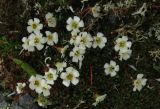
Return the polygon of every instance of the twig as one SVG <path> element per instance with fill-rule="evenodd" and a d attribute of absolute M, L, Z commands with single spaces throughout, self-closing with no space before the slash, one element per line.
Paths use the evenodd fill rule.
<path fill-rule="evenodd" d="M 7 95 L 7 97 L 10 97 L 16 94 L 16 92 L 12 92 L 11 94 Z"/>
<path fill-rule="evenodd" d="M 82 104 L 86 102 L 82 100 L 72 109 L 76 109 Z"/>

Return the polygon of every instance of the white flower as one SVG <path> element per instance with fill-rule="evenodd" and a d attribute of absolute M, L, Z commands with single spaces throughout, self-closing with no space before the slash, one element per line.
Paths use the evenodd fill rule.
<path fill-rule="evenodd" d="M 76 36 L 72 36 L 69 42 L 70 42 L 71 45 L 76 45 L 76 40 L 77 34 Z"/>
<path fill-rule="evenodd" d="M 58 42 L 58 36 L 57 32 L 52 33 L 48 31 L 44 32 L 46 33 L 46 41 L 48 45 L 54 45 L 54 43 L 57 44 Z"/>
<path fill-rule="evenodd" d="M 32 33 L 29 37 L 29 44 L 30 46 L 34 46 L 39 50 L 43 49 L 44 45 L 43 45 L 46 41 L 46 40 L 43 36 L 42 38 L 42 34 L 39 32 L 34 32 L 36 33 Z"/>
<path fill-rule="evenodd" d="M 136 81 L 135 79 L 133 84 L 134 86 L 133 91 L 137 91 L 135 90 L 141 91 L 142 88 L 144 88 L 142 87 L 146 85 L 147 79 L 142 77 L 145 75 L 141 74 L 138 74 L 137 77 Z"/>
<path fill-rule="evenodd" d="M 29 83 L 29 87 L 31 90 L 35 90 L 39 95 L 42 91 L 42 83 L 45 81 L 41 75 L 37 75 L 35 76 L 31 76 L 29 80 L 30 84 Z"/>
<path fill-rule="evenodd" d="M 22 93 L 24 88 L 26 85 L 26 83 L 17 83 L 16 90 L 18 94 Z"/>
<path fill-rule="evenodd" d="M 122 36 L 122 38 L 118 38 L 116 41 L 116 43 L 115 48 L 114 46 L 115 51 L 120 51 L 125 52 L 129 49 L 130 49 L 132 44 L 129 40 L 128 42 L 128 37 L 126 36 Z"/>
<path fill-rule="evenodd" d="M 46 97 L 41 94 L 37 96 L 39 97 L 35 100 L 37 101 L 39 106 L 46 108 L 47 108 L 47 106 L 51 104 L 48 100 L 47 97 Z"/>
<path fill-rule="evenodd" d="M 96 4 L 93 8 L 92 6 L 92 10 L 91 8 L 93 16 L 96 18 L 96 17 L 100 17 L 100 10 L 101 12 L 99 4 Z"/>
<path fill-rule="evenodd" d="M 40 20 L 38 18 L 34 18 L 34 20 L 32 19 L 31 18 L 28 22 L 29 27 L 28 25 L 27 29 L 29 33 L 35 32 L 39 32 L 43 27 L 43 24 L 40 24 Z"/>
<path fill-rule="evenodd" d="M 112 77 L 116 76 L 116 75 L 119 70 L 119 65 L 116 65 L 116 62 L 111 60 L 109 65 L 107 62 L 104 66 L 105 72 L 106 75 L 110 75 Z"/>
<path fill-rule="evenodd" d="M 64 47 L 60 49 L 61 57 L 61 58 L 65 57 L 65 53 L 69 47 L 67 44 L 65 47 L 64 45 Z"/>
<path fill-rule="evenodd" d="M 66 27 L 68 31 L 72 31 L 72 35 L 74 32 L 74 34 L 80 32 L 79 28 L 84 27 L 84 22 L 81 20 L 80 19 L 78 16 L 74 16 L 73 18 L 69 17 L 67 21 L 67 26 Z"/>
<path fill-rule="evenodd" d="M 79 72 L 75 69 L 72 67 L 68 67 L 67 69 L 66 67 L 66 72 L 62 72 L 60 76 L 62 80 L 63 78 L 63 82 L 62 83 L 67 87 L 69 87 L 71 82 L 73 85 L 77 85 L 79 81 L 78 76 L 79 78 Z"/>
<path fill-rule="evenodd" d="M 70 57 L 72 57 L 72 62 L 77 62 L 78 64 L 78 61 L 82 61 L 83 60 L 83 56 L 85 52 L 85 49 L 81 47 L 75 47 L 74 46 L 73 51 L 70 52 Z"/>
<path fill-rule="evenodd" d="M 126 60 L 130 58 L 131 56 L 132 50 L 128 49 L 128 50 L 124 52 L 122 51 L 119 52 L 120 60 L 123 61 L 121 60 Z"/>
<path fill-rule="evenodd" d="M 66 62 L 57 62 L 55 65 L 57 69 L 58 72 L 62 72 L 65 67 L 67 66 Z"/>
<path fill-rule="evenodd" d="M 93 39 L 92 38 L 90 34 L 86 32 L 80 32 L 78 36 L 76 37 L 75 44 L 77 46 L 86 47 L 91 48 Z"/>
<path fill-rule="evenodd" d="M 37 101 L 38 105 L 42 107 L 43 107 L 47 106 L 45 104 L 45 100 L 44 102 L 42 98 L 38 98 Z"/>
<path fill-rule="evenodd" d="M 105 95 L 97 95 L 95 101 L 92 105 L 96 106 L 101 102 L 105 100 L 103 99 L 105 99 L 107 94 L 103 94 Z"/>
<path fill-rule="evenodd" d="M 50 91 L 51 87 L 47 82 L 48 81 L 42 81 L 42 93 L 45 97 L 50 95 Z"/>
<path fill-rule="evenodd" d="M 47 13 L 45 17 L 49 27 L 55 27 L 57 23 L 56 19 L 53 15 L 52 13 Z"/>
<path fill-rule="evenodd" d="M 29 45 L 29 39 L 27 37 L 23 37 L 22 40 L 23 43 L 22 46 L 24 50 L 27 50 L 31 52 L 35 51 L 35 50 L 34 46 Z"/>
<path fill-rule="evenodd" d="M 97 36 L 94 37 L 93 48 L 94 48 L 98 47 L 102 49 L 105 45 L 106 41 L 107 43 L 107 39 L 108 38 L 104 37 L 104 34 L 99 32 L 98 31 Z"/>
<path fill-rule="evenodd" d="M 56 70 L 52 68 L 51 69 L 50 67 L 48 72 L 45 72 L 45 74 L 44 78 L 46 79 L 47 83 L 53 85 L 55 80 L 57 80 L 58 75 L 57 74 Z"/>

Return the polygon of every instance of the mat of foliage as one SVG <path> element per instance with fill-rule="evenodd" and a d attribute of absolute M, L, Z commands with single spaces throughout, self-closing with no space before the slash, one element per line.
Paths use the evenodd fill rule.
<path fill-rule="evenodd" d="M 66 21 L 69 17 L 78 16 L 84 21 L 86 27 L 85 31 L 95 34 L 100 30 L 107 38 L 107 45 L 102 49 L 97 48 L 87 51 L 81 69 L 79 70 L 80 74 L 80 82 L 75 86 L 66 87 L 62 85 L 62 80 L 55 81 L 50 92 L 49 100 L 53 104 L 46 109 L 111 109 L 159 109 L 160 105 L 160 82 L 156 80 L 160 78 L 160 40 L 158 40 L 154 34 L 156 30 L 154 31 L 152 36 L 149 35 L 150 30 L 154 25 L 160 23 L 160 2 L 157 0 L 137 0 L 135 5 L 128 7 L 122 7 L 108 12 L 101 18 L 94 18 L 91 12 L 86 13 L 86 10 L 93 7 L 98 2 L 101 6 L 110 2 L 107 0 L 89 0 L 84 3 L 83 11 L 80 11 L 83 4 L 78 0 L 31 0 L 25 1 L 21 0 L 13 1 L 1 0 L 0 3 L 0 82 L 4 93 L 10 93 L 16 90 L 15 89 L 17 82 L 24 82 L 28 81 L 28 75 L 24 70 L 13 61 L 13 59 L 19 59 L 25 62 L 33 68 L 39 75 L 46 71 L 46 66 L 44 62 L 45 57 L 44 54 L 45 50 L 32 52 L 27 52 L 27 51 L 20 53 L 22 49 L 22 38 L 29 35 L 28 34 L 26 29 L 28 20 L 36 17 L 40 19 L 44 22 L 43 19 L 46 13 L 52 12 L 57 19 L 57 24 L 56 28 L 50 28 L 51 31 L 56 31 L 62 39 L 69 40 L 69 34 L 66 29 Z M 126 34 L 132 42 L 132 53 L 131 58 L 126 61 L 117 61 L 120 67 L 120 70 L 115 77 L 106 76 L 104 73 L 104 63 L 108 62 L 111 60 L 118 60 L 118 56 L 114 49 L 114 42 L 120 32 Z M 145 87 L 141 91 L 133 92 L 133 82 L 139 72 L 140 73 L 144 74 L 148 81 Z M 51 65 L 60 60 L 54 47 L 51 47 L 47 52 L 47 56 L 50 56 L 53 60 L 48 62 Z M 95 107 L 91 104 L 95 101 L 95 94 L 103 95 L 101 94 L 107 94 L 105 100 Z M 144 16 L 133 16 L 132 13 L 136 12 L 145 2 L 147 5 L 147 10 Z M 9 98 L 12 102 L 16 100 L 22 95 L 14 95 Z M 37 96 L 35 92 L 27 89 L 25 93 L 29 93 L 33 97 Z M 56 13 L 55 10 L 57 10 L 59 6 L 64 7 L 63 11 Z M 38 9 L 34 7 L 37 2 L 42 6 Z M 71 5 L 75 13 L 74 13 L 68 8 L 65 8 Z M 60 39 L 57 46 L 61 46 L 63 42 Z M 118 0 L 113 0 L 113 3 L 118 3 Z M 74 62 L 73 65 L 79 67 Z M 79 103 L 84 100 L 84 103 Z M 126 0 L 122 1 L 122 3 Z"/>

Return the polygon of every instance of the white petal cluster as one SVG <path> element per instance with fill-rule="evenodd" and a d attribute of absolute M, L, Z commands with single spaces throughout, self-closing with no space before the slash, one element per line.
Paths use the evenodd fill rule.
<path fill-rule="evenodd" d="M 42 94 L 46 97 L 50 95 L 50 91 L 51 87 L 46 81 L 43 81 L 42 84 Z"/>
<path fill-rule="evenodd" d="M 48 25 L 48 27 L 56 27 L 57 22 L 55 17 L 54 17 L 52 13 L 50 13 L 50 12 L 46 14 L 45 18 Z"/>
<path fill-rule="evenodd" d="M 29 86 L 31 90 L 35 90 L 38 94 L 43 94 L 43 96 L 47 96 L 46 97 L 50 95 L 51 84 L 52 85 L 53 85 L 55 80 L 57 80 L 58 76 L 56 70 L 52 68 L 49 68 L 49 71 L 45 72 L 45 75 L 44 76 L 40 75 L 36 74 L 38 75 L 32 76 L 30 77 L 29 82 L 30 82 Z"/>
<path fill-rule="evenodd" d="M 57 62 L 55 66 L 57 67 L 57 69 L 49 68 L 49 69 L 45 74 L 44 76 L 38 74 L 34 76 L 34 75 L 31 76 L 29 80 L 29 87 L 31 90 L 35 90 L 39 95 L 43 95 L 44 97 L 48 97 L 50 94 L 51 85 L 54 85 L 54 83 L 57 79 L 60 73 L 60 77 L 63 81 L 62 83 L 67 87 L 69 87 L 72 82 L 73 85 L 77 85 L 79 81 L 79 72 L 75 69 L 72 67 L 67 67 L 65 70 L 65 72 L 62 72 L 67 65 L 66 66 L 66 62 Z M 18 90 L 20 90 L 24 87 L 18 86 L 16 87 L 20 89 Z"/>
<path fill-rule="evenodd" d="M 43 107 L 44 108 L 48 108 L 46 107 L 52 103 L 48 100 L 48 98 L 44 96 L 41 94 L 40 96 L 39 94 L 36 100 L 39 106 Z"/>
<path fill-rule="evenodd" d="M 108 38 L 104 37 L 104 34 L 100 32 L 99 33 L 98 31 L 97 36 L 94 37 L 93 48 L 94 48 L 98 47 L 102 49 L 105 45 L 107 41 L 107 39 Z"/>
<path fill-rule="evenodd" d="M 17 83 L 16 90 L 18 94 L 23 93 L 23 89 L 26 87 L 26 83 Z"/>
<path fill-rule="evenodd" d="M 57 62 L 55 65 L 57 69 L 57 72 L 62 72 L 64 69 L 65 68 L 67 67 L 67 63 L 65 62 Z"/>
<path fill-rule="evenodd" d="M 46 33 L 46 42 L 47 44 L 52 46 L 53 45 L 58 43 L 58 36 L 57 32 L 52 33 L 49 31 L 44 32 Z"/>
<path fill-rule="evenodd" d="M 81 46 L 83 48 L 88 47 L 86 48 L 91 48 L 93 39 L 89 33 L 85 32 L 80 32 L 78 36 L 76 38 L 75 42 L 75 46 Z"/>
<path fill-rule="evenodd" d="M 86 48 L 90 48 L 92 47 L 93 39 L 91 35 L 89 33 L 85 32 L 80 32 L 77 36 L 73 36 L 70 40 L 70 44 L 73 45 L 74 45 L 74 47 L 72 51 L 70 53 L 70 57 L 72 57 L 72 62 L 80 63 L 79 64 L 79 68 L 81 68 L 82 64 L 82 60 L 83 60 L 86 49 Z"/>
<path fill-rule="evenodd" d="M 43 44 L 46 42 L 45 37 L 43 37 L 43 35 L 39 32 L 34 32 L 36 33 L 33 33 L 28 37 L 29 41 L 29 45 L 33 47 L 35 47 L 39 50 L 42 50 L 44 46 Z"/>
<path fill-rule="evenodd" d="M 111 60 L 110 63 L 106 63 L 104 66 L 105 72 L 106 75 L 110 75 L 112 77 L 116 76 L 116 75 L 119 70 L 119 65 L 117 65 L 115 61 Z"/>
<path fill-rule="evenodd" d="M 87 48 L 91 48 L 91 47 L 95 48 L 98 47 L 102 49 L 105 45 L 107 41 L 107 39 L 108 38 L 104 37 L 104 34 L 100 32 L 98 32 L 96 36 L 95 35 L 93 39 L 91 35 L 91 34 L 87 32 L 83 31 L 85 32 L 80 32 L 79 28 L 84 26 L 83 21 L 81 21 L 79 17 L 75 16 L 74 16 L 73 20 L 70 16 L 70 19 L 69 17 L 67 21 L 67 25 L 66 27 L 68 31 L 72 31 L 72 36 L 69 42 L 70 42 L 71 45 L 74 45 L 74 47 L 72 51 L 70 53 L 70 57 L 72 57 L 72 62 L 80 63 L 79 64 L 79 69 L 81 68 L 83 59 Z M 83 24 L 83 26 L 79 26 L 79 25 Z M 81 24 L 79 24 L 80 22 Z"/>
<path fill-rule="evenodd" d="M 101 8 L 99 5 L 100 4 L 96 4 L 93 8 L 92 6 L 92 10 L 91 8 L 93 16 L 93 17 L 97 18 L 95 17 L 100 17 L 101 13 L 100 14 Z"/>
<path fill-rule="evenodd" d="M 30 45 L 29 43 L 29 39 L 27 37 L 23 37 L 22 40 L 23 44 L 22 45 L 23 49 L 28 51 L 31 52 L 35 51 L 35 47 Z"/>
<path fill-rule="evenodd" d="M 64 47 L 60 49 L 61 57 L 62 58 L 66 57 L 65 56 L 65 53 L 69 47 L 67 44 L 65 47 L 64 45 Z"/>
<path fill-rule="evenodd" d="M 69 17 L 67 21 L 67 27 L 66 25 L 67 30 L 72 32 L 72 34 L 76 34 L 80 32 L 80 30 L 78 30 L 82 27 L 84 27 L 84 22 L 81 20 L 80 19 L 78 16 L 74 16 L 73 18 Z"/>
<path fill-rule="evenodd" d="M 74 62 L 78 63 L 78 62 L 83 60 L 85 51 L 85 48 L 79 47 L 74 47 L 72 51 L 70 53 L 70 57 L 72 57 L 72 62 Z"/>
<path fill-rule="evenodd" d="M 35 75 L 37 76 L 31 76 L 29 80 L 30 84 L 29 85 L 30 89 L 35 90 L 38 94 L 42 93 L 42 84 L 46 83 L 45 82 L 45 79 L 44 81 L 43 76 L 39 75 Z"/>
<path fill-rule="evenodd" d="M 137 77 L 136 81 L 135 79 L 133 83 L 134 86 L 133 91 L 137 91 L 135 90 L 141 91 L 142 88 L 146 85 L 147 79 L 142 77 L 145 75 L 141 74 L 138 74 Z"/>
<path fill-rule="evenodd" d="M 53 85 L 55 80 L 57 80 L 58 75 L 57 74 L 56 70 L 52 68 L 49 68 L 49 71 L 45 72 L 45 74 L 44 78 L 46 79 L 47 83 Z"/>
<path fill-rule="evenodd" d="M 124 52 L 120 51 L 119 54 L 120 58 L 118 59 L 122 61 L 123 60 L 128 60 L 130 57 L 132 53 L 132 50 L 128 49 L 128 50 Z"/>
<path fill-rule="evenodd" d="M 115 48 L 114 46 L 115 51 L 119 52 L 119 53 L 120 58 L 118 59 L 122 60 L 126 60 L 130 58 L 132 51 L 130 48 L 131 48 L 132 44 L 129 40 L 128 42 L 128 37 L 126 36 L 122 36 L 122 37 L 117 39 L 116 42 Z"/>
<path fill-rule="evenodd" d="M 116 41 L 116 44 L 114 48 L 115 48 L 115 51 L 120 51 L 124 52 L 131 48 L 132 43 L 129 41 L 128 42 L 128 37 L 126 36 L 122 36 L 122 38 L 118 38 Z"/>
<path fill-rule="evenodd" d="M 29 33 L 35 32 L 39 32 L 43 27 L 43 24 L 40 24 L 40 20 L 37 18 L 33 18 L 35 19 L 30 19 L 28 22 L 29 27 L 28 25 L 27 29 Z"/>
<path fill-rule="evenodd" d="M 106 99 L 107 94 L 103 94 L 105 95 L 97 95 L 95 99 L 95 102 L 91 105 L 96 106 L 101 102 L 104 101 L 105 97 Z"/>
<path fill-rule="evenodd" d="M 72 82 L 73 85 L 77 85 L 79 82 L 79 72 L 75 69 L 72 67 L 68 67 L 67 69 L 66 67 L 66 72 L 62 72 L 60 76 L 61 78 L 62 80 L 63 78 L 63 82 L 62 83 L 67 87 L 69 87 Z"/>
<path fill-rule="evenodd" d="M 27 37 L 23 37 L 22 40 L 23 44 L 22 45 L 23 49 L 28 51 L 31 52 L 35 51 L 35 48 L 37 48 L 37 50 L 42 50 L 44 48 L 44 44 L 46 43 L 51 46 L 58 43 L 58 36 L 57 32 L 51 33 L 50 31 L 46 31 L 45 33 L 46 37 L 44 37 L 44 36 L 41 32 L 41 31 L 43 28 L 43 24 L 40 24 L 40 20 L 38 18 L 34 18 L 34 20 L 32 19 L 31 18 L 28 22 L 29 27 L 28 25 L 27 29 L 30 34 L 28 38 Z M 54 23 L 53 19 L 54 19 L 52 14 L 50 13 L 49 12 L 46 16 L 46 19 L 48 23 L 49 27 L 54 27 L 57 25 L 55 23 L 54 26 L 53 25 L 53 21 Z"/>

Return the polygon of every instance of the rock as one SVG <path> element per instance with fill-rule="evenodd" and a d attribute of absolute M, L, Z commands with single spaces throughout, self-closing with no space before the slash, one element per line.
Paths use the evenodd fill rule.
<path fill-rule="evenodd" d="M 6 108 L 8 105 L 8 103 L 4 100 L 3 93 L 0 92 L 0 109 L 2 108 L 3 109 L 3 108 L 6 109 Z"/>
<path fill-rule="evenodd" d="M 26 109 L 24 108 L 23 108 L 17 105 L 14 105 L 10 108 L 13 109 Z"/>
<path fill-rule="evenodd" d="M 24 94 L 26 95 L 21 96 L 18 101 L 14 102 L 13 101 L 12 108 L 13 109 L 39 109 L 37 105 L 35 104 L 34 99 L 28 94 Z"/>

